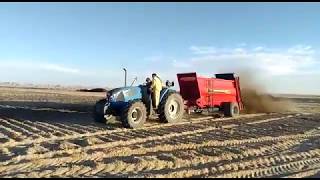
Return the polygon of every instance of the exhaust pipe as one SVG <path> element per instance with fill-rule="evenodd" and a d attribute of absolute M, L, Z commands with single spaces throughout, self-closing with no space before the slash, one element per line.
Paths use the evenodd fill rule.
<path fill-rule="evenodd" d="M 123 69 L 125 72 L 125 87 L 127 87 L 127 72 L 126 68 L 123 68 Z"/>

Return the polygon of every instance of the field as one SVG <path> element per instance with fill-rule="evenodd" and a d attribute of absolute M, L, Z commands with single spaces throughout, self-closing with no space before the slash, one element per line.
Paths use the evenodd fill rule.
<path fill-rule="evenodd" d="M 312 96 L 303 96 L 280 97 L 290 101 L 295 108 L 287 112 L 269 113 L 244 114 L 236 118 L 222 118 L 212 114 L 186 116 L 183 122 L 176 124 L 163 124 L 154 119 L 148 121 L 144 128 L 134 130 L 122 128 L 121 124 L 116 122 L 108 124 L 100 124 L 93 121 L 91 111 L 96 100 L 104 97 L 104 93 L 87 93 L 62 90 L 52 90 L 13 88 L 0 87 L 0 177 L 320 177 L 320 97 Z"/>

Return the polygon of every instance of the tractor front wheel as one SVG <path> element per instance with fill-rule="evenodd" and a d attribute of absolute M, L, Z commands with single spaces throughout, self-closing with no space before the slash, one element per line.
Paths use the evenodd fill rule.
<path fill-rule="evenodd" d="M 107 101 L 106 99 L 102 99 L 100 100 L 95 104 L 94 111 L 93 116 L 94 114 L 94 120 L 97 122 L 102 123 L 106 123 L 107 120 L 105 119 L 104 114 L 104 107 Z"/>
<path fill-rule="evenodd" d="M 142 127 L 146 121 L 147 115 L 146 107 L 145 106 L 142 102 L 138 101 L 139 102 L 134 102 L 129 104 L 129 105 L 122 113 L 121 117 L 121 121 L 124 127 L 133 129 Z"/>

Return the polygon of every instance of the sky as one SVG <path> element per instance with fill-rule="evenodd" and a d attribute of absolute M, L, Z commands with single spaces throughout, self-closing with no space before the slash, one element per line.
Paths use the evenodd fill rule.
<path fill-rule="evenodd" d="M 320 94 L 320 61 L 319 57 L 320 39 L 320 3 L 183 3 L 52 3 L 26 3 L 0 3 L 0 82 L 10 82 L 44 84 L 77 85 L 105 87 L 114 87 L 123 86 L 124 82 L 123 67 L 127 67 L 129 84 L 134 78 L 138 76 L 137 84 L 144 82 L 146 77 L 156 72 L 162 79 L 176 81 L 176 74 L 184 72 L 196 72 L 200 75 L 213 77 L 215 73 L 238 72 L 248 71 L 257 81 L 265 86 L 268 91 L 278 93 Z"/>

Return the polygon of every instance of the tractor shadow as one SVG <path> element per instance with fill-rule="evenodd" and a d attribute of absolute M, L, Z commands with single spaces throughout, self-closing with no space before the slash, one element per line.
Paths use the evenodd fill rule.
<path fill-rule="evenodd" d="M 43 122 L 54 125 L 55 123 L 59 123 L 67 125 L 71 125 L 92 126 L 101 128 L 106 129 L 115 129 L 123 126 L 117 122 L 111 123 L 106 124 L 94 122 L 92 111 L 93 111 L 94 104 L 86 103 L 88 104 L 74 104 L 51 102 L 30 102 L 8 101 L 0 101 L 0 119 L 13 119 L 21 121 L 27 120 L 33 122 Z"/>
<path fill-rule="evenodd" d="M 93 127 L 97 127 L 102 130 L 112 130 L 120 128 L 124 128 L 120 121 L 111 121 L 106 124 L 100 123 L 95 122 L 92 115 L 94 104 L 90 103 L 74 104 L 69 103 L 49 102 L 36 102 L 14 101 L 0 101 L 0 119 L 12 119 L 23 122 L 25 120 L 33 122 L 42 122 L 54 125 L 58 123 L 63 124 L 69 126 L 78 125 L 86 127 L 89 126 Z M 158 125 L 165 124 L 159 120 L 158 115 L 154 115 L 147 119 L 145 126 L 149 127 L 154 125 Z M 190 121 L 194 118 L 208 117 L 208 113 L 188 115 L 185 112 L 184 121 Z"/>

